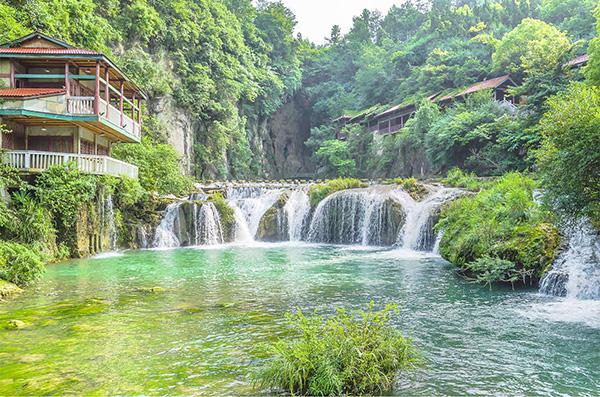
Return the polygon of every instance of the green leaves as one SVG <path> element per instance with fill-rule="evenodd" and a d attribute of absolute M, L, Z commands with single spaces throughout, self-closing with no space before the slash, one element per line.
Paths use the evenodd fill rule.
<path fill-rule="evenodd" d="M 308 317 L 300 310 L 294 315 L 287 315 L 293 333 L 292 337 L 280 340 L 267 348 L 267 354 L 272 357 L 256 374 L 257 384 L 264 388 L 270 388 L 288 391 L 292 394 L 321 396 L 378 394 L 390 390 L 399 371 L 410 369 L 417 365 L 418 358 L 411 341 L 403 336 L 399 331 L 389 324 L 392 316 L 398 312 L 397 306 L 389 304 L 382 310 L 376 312 L 372 301 L 366 310 L 361 310 L 349 313 L 344 309 L 338 309 L 333 317 L 327 318 L 315 315 Z"/>
<path fill-rule="evenodd" d="M 534 181 L 518 173 L 508 173 L 496 181 L 488 182 L 478 194 L 461 198 L 449 204 L 443 209 L 437 229 L 444 231 L 440 246 L 442 256 L 454 264 L 468 276 L 485 283 L 502 282 L 515 283 L 518 279 L 524 283 L 537 281 L 552 264 L 557 254 L 560 239 L 558 229 L 552 225 L 552 216 L 533 200 Z M 469 186 L 474 176 L 460 176 L 455 170 L 449 177 L 453 181 L 464 180 L 464 185 Z"/>

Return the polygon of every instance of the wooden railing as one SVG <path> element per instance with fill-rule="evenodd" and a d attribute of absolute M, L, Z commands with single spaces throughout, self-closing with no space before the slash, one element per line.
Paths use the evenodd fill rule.
<path fill-rule="evenodd" d="M 74 162 L 80 171 L 88 174 L 121 176 L 126 176 L 132 178 L 137 179 L 138 175 L 138 167 L 107 156 L 66 153 L 36 151 L 18 150 L 10 150 L 3 153 L 3 159 L 4 163 L 21 170 L 36 172 L 44 171 L 54 165 L 61 165 Z"/>
<path fill-rule="evenodd" d="M 94 99 L 96 99 L 93 96 L 89 97 L 67 97 L 67 112 L 71 114 L 80 115 L 89 115 L 94 114 Z"/>

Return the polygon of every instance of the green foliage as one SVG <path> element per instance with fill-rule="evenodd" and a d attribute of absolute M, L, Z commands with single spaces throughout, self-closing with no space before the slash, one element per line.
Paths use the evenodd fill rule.
<path fill-rule="evenodd" d="M 121 209 L 126 209 L 131 207 L 143 200 L 147 193 L 143 188 L 137 179 L 125 177 L 119 179 L 114 192 L 115 206 Z"/>
<path fill-rule="evenodd" d="M 267 350 L 271 360 L 257 373 L 257 383 L 261 386 L 301 395 L 325 396 L 330 395 L 353 395 L 378 394 L 388 391 L 392 388 L 398 372 L 413 368 L 418 362 L 417 355 L 411 341 L 390 325 L 391 316 L 399 309 L 394 305 L 387 305 L 382 311 L 374 311 L 374 305 L 372 301 L 367 310 L 348 313 L 343 309 L 338 309 L 335 316 L 328 319 L 318 316 L 306 317 L 300 310 L 294 315 L 288 315 L 288 320 L 293 329 L 295 337 L 278 341 Z"/>
<path fill-rule="evenodd" d="M 335 175 L 342 177 L 354 176 L 356 172 L 356 164 L 355 160 L 351 158 L 348 141 L 332 140 L 328 140 L 322 143 L 316 153 L 316 158 L 324 159 L 326 163 L 333 171 Z"/>
<path fill-rule="evenodd" d="M 315 184 L 310 186 L 308 194 L 310 198 L 311 206 L 315 207 L 316 205 L 326 197 L 331 194 L 342 190 L 367 187 L 367 184 L 358 179 L 348 178 L 336 178 L 323 183 Z"/>
<path fill-rule="evenodd" d="M 96 195 L 97 182 L 95 177 L 81 173 L 78 169 L 75 163 L 70 163 L 64 166 L 53 166 L 39 175 L 36 179 L 34 189 L 36 197 L 42 206 L 49 210 L 52 215 L 56 228 L 59 232 L 63 232 L 72 228 L 76 221 L 78 212 L 83 205 L 90 202 Z"/>
<path fill-rule="evenodd" d="M 47 209 L 43 207 L 26 191 L 21 190 L 12 195 L 14 222 L 6 226 L 10 232 L 11 237 L 22 243 L 29 244 L 41 243 L 54 245 L 56 240 L 55 231 L 51 221 L 51 217 Z"/>
<path fill-rule="evenodd" d="M 416 178 L 412 177 L 407 178 L 396 178 L 383 182 L 386 184 L 395 184 L 400 186 L 404 190 L 410 194 L 413 199 L 417 200 L 422 198 L 429 192 L 427 188 L 422 184 L 418 182 Z"/>
<path fill-rule="evenodd" d="M 0 241 L 0 279 L 13 283 L 21 287 L 29 285 L 41 277 L 45 269 L 42 259 L 35 251 L 24 245 L 17 243 L 4 241 Z"/>
<path fill-rule="evenodd" d="M 529 73 L 535 71 L 543 71 L 556 68 L 560 66 L 571 49 L 571 43 L 564 33 L 553 26 L 542 21 L 528 18 L 524 20 L 510 32 L 505 35 L 499 43 L 493 56 L 493 60 L 496 71 L 505 72 Z"/>
<path fill-rule="evenodd" d="M 597 36 L 600 34 L 600 7 L 596 7 L 594 14 L 596 21 L 596 36 L 590 42 L 588 50 L 589 58 L 588 64 L 585 70 L 585 75 L 587 80 L 591 83 L 596 85 L 600 85 L 600 37 Z"/>
<path fill-rule="evenodd" d="M 232 241 L 234 237 L 236 221 L 235 220 L 235 213 L 232 207 L 228 203 L 227 201 L 220 192 L 216 192 L 210 196 L 209 201 L 213 203 L 219 214 L 221 224 L 225 241 Z"/>
<path fill-rule="evenodd" d="M 543 187 L 546 191 L 544 198 L 568 218 L 579 215 L 587 215 L 593 223 L 600 226 L 600 88 L 587 86 L 581 83 L 570 85 L 566 92 L 549 99 L 549 110 L 544 116 L 541 122 L 541 127 L 543 138 L 541 147 L 536 154 Z"/>
<path fill-rule="evenodd" d="M 171 194 L 180 195 L 189 193 L 192 187 L 192 181 L 188 178 L 182 175 L 179 163 L 180 159 L 174 148 L 165 144 L 156 144 L 146 138 L 142 138 L 141 144 L 118 144 L 113 149 L 113 156 L 124 161 L 137 165 L 139 168 L 139 180 L 142 187 L 148 191 L 155 191 L 164 194 Z"/>
<path fill-rule="evenodd" d="M 523 283 L 537 281 L 551 266 L 556 256 L 560 238 L 558 229 L 552 225 L 552 216 L 533 200 L 534 181 L 518 173 L 508 173 L 475 195 L 463 197 L 450 203 L 443 209 L 440 220 L 436 228 L 444 231 L 440 246 L 440 254 L 467 274 L 487 283 L 498 281 L 514 282 L 521 279 Z M 505 261 L 511 262 L 514 266 L 509 266 Z"/>
<path fill-rule="evenodd" d="M 460 168 L 456 167 L 449 170 L 447 174 L 446 178 L 442 179 L 442 183 L 448 186 L 463 188 L 467 189 L 471 191 L 478 191 L 487 184 L 480 180 L 475 173 L 467 173 L 463 172 Z"/>

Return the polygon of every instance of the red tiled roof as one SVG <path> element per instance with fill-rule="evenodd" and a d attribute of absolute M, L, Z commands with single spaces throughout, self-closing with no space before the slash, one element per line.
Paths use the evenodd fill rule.
<path fill-rule="evenodd" d="M 496 88 L 501 85 L 506 81 L 510 80 L 510 76 L 511 75 L 508 74 L 495 78 L 483 81 L 470 86 L 460 93 L 446 96 L 438 100 L 442 102 L 446 100 L 467 95 L 476 92 L 488 89 L 492 89 Z"/>
<path fill-rule="evenodd" d="M 49 88 L 4 88 L 0 90 L 0 97 L 17 98 L 33 97 L 40 96 L 58 94 L 64 93 L 66 91 L 63 89 Z"/>
<path fill-rule="evenodd" d="M 18 47 L 13 48 L 0 48 L 0 53 L 17 54 L 29 54 L 52 55 L 100 55 L 99 53 L 94 51 L 85 49 L 69 48 L 48 48 Z"/>
<path fill-rule="evenodd" d="M 579 66 L 589 61 L 589 56 L 588 54 L 584 54 L 584 55 L 579 56 L 565 63 L 564 66 L 568 66 L 566 67 L 573 66 Z"/>

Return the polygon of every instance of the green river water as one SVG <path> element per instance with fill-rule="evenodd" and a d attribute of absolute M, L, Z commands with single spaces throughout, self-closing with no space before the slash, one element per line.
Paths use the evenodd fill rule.
<path fill-rule="evenodd" d="M 600 309 L 596 302 L 571 302 L 538 295 L 536 290 L 492 289 L 465 282 L 454 274 L 450 265 L 439 258 L 373 248 L 282 244 L 127 252 L 120 255 L 78 260 L 50 266 L 43 280 L 14 300 L 0 304 L 0 395 L 55 395 L 74 394 L 97 395 L 244 395 L 269 394 L 253 388 L 249 374 L 262 362 L 260 344 L 277 338 L 285 332 L 285 313 L 298 309 L 318 309 L 326 315 L 336 307 L 359 308 L 374 300 L 379 306 L 387 302 L 399 303 L 402 311 L 393 324 L 413 339 L 424 358 L 424 367 L 400 376 L 394 395 L 600 395 Z M 8 331 L 2 327 L 11 319 L 26 321 L 28 328 Z"/>

